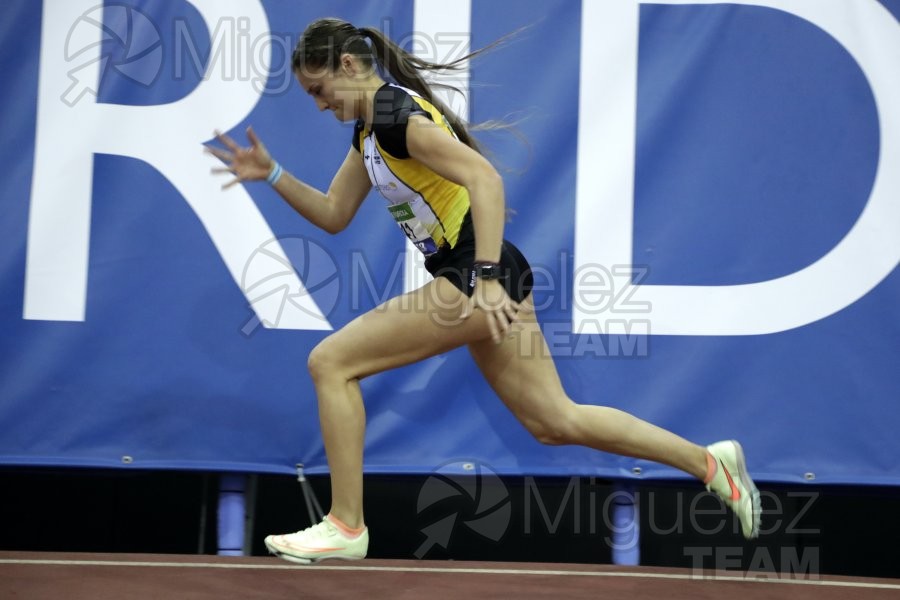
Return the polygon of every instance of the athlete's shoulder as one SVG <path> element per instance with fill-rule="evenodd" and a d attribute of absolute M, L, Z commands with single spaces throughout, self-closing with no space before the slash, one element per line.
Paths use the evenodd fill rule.
<path fill-rule="evenodd" d="M 415 115 L 422 115 L 433 120 L 431 115 L 414 97 L 414 92 L 393 84 L 385 84 L 375 93 L 374 106 L 375 112 L 371 129 L 383 150 L 395 158 L 405 159 L 410 157 L 406 142 L 406 134 L 409 117 Z"/>
<path fill-rule="evenodd" d="M 388 83 L 377 90 L 374 100 L 374 113 L 372 129 L 376 131 L 395 126 L 405 126 L 410 116 L 416 114 L 421 114 L 431 118 L 427 111 L 414 99 L 413 92 L 403 87 Z"/>

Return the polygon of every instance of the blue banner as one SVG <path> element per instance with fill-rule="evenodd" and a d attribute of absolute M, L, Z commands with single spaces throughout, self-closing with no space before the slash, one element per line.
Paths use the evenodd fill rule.
<path fill-rule="evenodd" d="M 319 189 L 327 189 L 350 144 L 352 127 L 320 112 L 292 78 L 289 56 L 305 24 L 325 15 L 380 28 L 410 50 L 432 60 L 450 60 L 518 31 L 451 81 L 466 93 L 446 100 L 473 123 L 504 119 L 516 129 L 478 133 L 504 177 L 508 206 L 516 212 L 505 232 L 536 268 L 535 304 L 566 390 L 575 401 L 618 407 L 702 444 L 733 437 L 742 440 L 752 474 L 762 481 L 900 485 L 900 273 L 900 0 L 749 0 L 741 2 L 500 0 L 494 2 L 209 0 L 5 0 L 0 28 L 0 68 L 8 87 L 0 102 L 2 188 L 0 230 L 0 463 L 292 473 L 297 462 L 313 473 L 327 470 L 307 358 L 313 346 L 354 317 L 429 279 L 374 191 L 345 232 L 332 236 L 304 221 L 263 182 L 223 190 L 202 147 L 219 128 L 241 141 L 249 124 L 286 169 Z M 683 475 L 667 467 L 579 448 L 542 446 L 512 417 L 481 378 L 465 348 L 362 381 L 368 419 L 365 467 L 371 473 L 428 473 L 451 460 L 478 459 L 499 473 L 672 479 Z"/>

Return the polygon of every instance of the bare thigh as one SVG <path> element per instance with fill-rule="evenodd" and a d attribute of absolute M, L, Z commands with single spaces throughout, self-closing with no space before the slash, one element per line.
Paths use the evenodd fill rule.
<path fill-rule="evenodd" d="M 477 310 L 466 320 L 459 319 L 467 297 L 444 277 L 438 277 L 418 290 L 398 296 L 358 317 L 322 341 L 310 356 L 311 370 L 331 373 L 344 379 L 360 378 L 419 361 L 466 344 L 489 338 L 489 330 L 484 314 Z"/>
<path fill-rule="evenodd" d="M 530 295 L 522 302 L 519 315 L 513 326 L 513 334 L 500 344 L 495 344 L 490 338 L 469 342 L 469 350 L 485 378 L 503 402 L 530 431 L 543 430 L 549 422 L 563 422 L 573 404 L 564 391 L 557 369 L 536 318 Z"/>

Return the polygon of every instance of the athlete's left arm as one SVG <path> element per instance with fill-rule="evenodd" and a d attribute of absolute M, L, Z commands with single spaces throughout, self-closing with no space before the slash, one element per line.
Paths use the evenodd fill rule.
<path fill-rule="evenodd" d="M 419 161 L 437 174 L 466 188 L 469 192 L 476 245 L 476 260 L 498 262 L 502 243 L 505 212 L 504 192 L 502 179 L 494 167 L 480 154 L 453 137 L 426 117 L 419 115 L 413 115 L 409 117 L 406 135 L 407 148 L 411 157 Z"/>

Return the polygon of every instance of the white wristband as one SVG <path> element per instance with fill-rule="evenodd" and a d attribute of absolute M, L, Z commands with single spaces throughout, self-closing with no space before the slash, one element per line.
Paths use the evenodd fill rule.
<path fill-rule="evenodd" d="M 278 163 L 273 161 L 273 166 L 268 177 L 267 178 L 267 182 L 271 185 L 275 186 L 283 174 L 284 171 L 282 166 Z"/>

